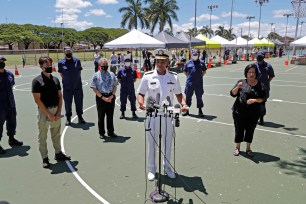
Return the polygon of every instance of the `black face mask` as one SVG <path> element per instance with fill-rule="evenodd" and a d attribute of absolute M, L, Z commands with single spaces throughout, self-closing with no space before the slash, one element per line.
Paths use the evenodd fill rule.
<path fill-rule="evenodd" d="M 47 73 L 52 73 L 52 66 L 48 66 L 50 67 L 44 68 L 44 71 Z"/>
<path fill-rule="evenodd" d="M 5 62 L 0 62 L 0 69 L 4 69 L 5 67 Z"/>
<path fill-rule="evenodd" d="M 257 56 L 257 61 L 263 61 L 264 59 L 264 57 L 262 56 Z"/>
<path fill-rule="evenodd" d="M 72 53 L 69 53 L 67 54 L 66 55 L 67 58 L 72 58 Z"/>
<path fill-rule="evenodd" d="M 106 71 L 108 68 L 108 66 L 101 66 L 101 70 Z"/>

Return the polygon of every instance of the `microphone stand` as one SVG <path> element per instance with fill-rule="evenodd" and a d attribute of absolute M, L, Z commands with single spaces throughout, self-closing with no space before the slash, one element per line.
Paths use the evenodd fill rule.
<path fill-rule="evenodd" d="M 169 195 L 166 191 L 162 190 L 161 177 L 161 142 L 162 136 L 161 132 L 162 128 L 161 129 L 162 121 L 162 113 L 159 113 L 157 109 L 157 115 L 159 115 L 159 151 L 159 167 L 158 184 L 158 189 L 153 191 L 150 195 L 151 199 L 154 203 L 160 203 L 165 202 L 169 200 Z M 165 112 L 166 106 L 163 106 L 164 110 L 163 113 Z M 167 120 L 165 124 L 166 126 L 167 124 Z M 166 145 L 165 143 L 164 145 Z"/>

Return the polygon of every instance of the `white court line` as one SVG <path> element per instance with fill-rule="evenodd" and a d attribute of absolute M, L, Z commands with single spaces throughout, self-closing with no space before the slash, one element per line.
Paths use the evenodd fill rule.
<path fill-rule="evenodd" d="M 109 204 L 109 202 L 107 201 L 92 189 L 79 175 L 71 164 L 70 161 L 67 160 L 66 163 L 68 167 L 75 177 L 82 185 L 86 190 L 87 190 L 95 197 L 101 202 L 104 204 Z M 65 134 L 69 126 L 66 126 L 61 136 L 61 142 L 62 150 L 65 154 L 64 140 Z M 85 112 L 90 109 L 96 106 L 97 105 L 93 105 L 83 111 L 84 112 Z M 78 116 L 74 116 L 72 119 L 73 122 L 77 117 Z"/>
<path fill-rule="evenodd" d="M 283 72 L 288 72 L 292 70 L 297 68 L 297 66 L 293 66 L 295 67 L 288 69 L 285 71 Z"/>
<path fill-rule="evenodd" d="M 72 166 L 70 161 L 66 161 L 66 163 L 69 169 L 73 174 L 78 181 L 80 182 L 83 187 L 87 190 L 96 198 L 101 202 L 105 204 L 109 204 L 109 202 L 107 201 L 92 189 L 80 176 L 76 171 L 73 166 Z M 204 119 L 193 118 L 189 116 L 181 117 L 181 118 L 186 119 L 196 120 L 198 122 L 207 122 L 217 124 L 230 126 L 234 126 L 233 124 L 221 122 L 213 121 L 208 120 Z M 274 131 L 260 128 L 256 128 L 256 130 L 267 132 L 284 135 L 296 137 L 306 139 L 306 136 L 304 135 L 298 135 L 282 132 Z M 66 126 L 63 131 L 61 135 L 61 145 L 63 153 L 65 153 L 64 139 L 65 137 L 66 132 L 69 127 L 70 126 Z M 92 108 L 96 106 L 97 105 L 93 105 L 82 111 L 85 112 Z M 117 103 L 117 100 L 121 97 L 118 97 L 115 102 L 117 106 L 120 106 L 121 105 Z M 78 116 L 74 116 L 72 119 L 73 122 L 77 117 Z"/>

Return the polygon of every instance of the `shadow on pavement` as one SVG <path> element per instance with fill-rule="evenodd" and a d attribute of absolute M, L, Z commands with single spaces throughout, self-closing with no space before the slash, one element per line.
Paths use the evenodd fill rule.
<path fill-rule="evenodd" d="M 182 188 L 187 192 L 192 192 L 199 191 L 205 194 L 205 195 L 209 195 L 208 194 L 204 185 L 201 177 L 196 176 L 192 177 L 188 177 L 183 175 L 177 175 L 177 178 L 173 180 L 169 179 L 166 175 L 161 175 L 161 183 L 174 188 Z"/>
<path fill-rule="evenodd" d="M 24 146 L 20 146 L 12 147 L 8 149 L 6 149 L 6 153 L 4 154 L 0 154 L 0 158 L 5 158 L 17 156 L 24 157 L 30 155 L 26 152 L 32 147 L 25 145 Z"/>
<path fill-rule="evenodd" d="M 213 120 L 217 118 L 217 116 L 209 115 L 204 115 L 204 117 L 198 116 L 200 115 L 193 114 L 189 114 L 190 117 L 196 118 L 200 119 Z"/>
<path fill-rule="evenodd" d="M 124 143 L 132 137 L 126 137 L 117 135 L 119 136 L 115 137 L 111 137 L 105 136 L 105 138 L 103 142 L 106 143 L 112 142 L 113 143 Z"/>
<path fill-rule="evenodd" d="M 306 179 L 306 149 L 302 148 L 300 148 L 301 154 L 299 154 L 299 156 L 300 160 L 290 161 L 280 161 L 278 162 L 278 166 L 285 171 L 284 173 L 288 175 L 300 175 L 304 178 Z"/>
<path fill-rule="evenodd" d="M 188 199 L 190 200 L 186 203 L 186 202 L 183 203 L 183 199 L 181 198 L 178 200 L 170 200 L 166 203 L 168 204 L 194 204 L 193 200 L 192 199 Z"/>
<path fill-rule="evenodd" d="M 9 204 L 9 202 L 5 201 L 0 201 L 0 204 Z"/>
<path fill-rule="evenodd" d="M 66 163 L 61 161 L 62 162 L 58 162 L 54 164 L 50 164 L 51 175 L 52 174 L 56 174 L 67 173 L 72 173 Z M 77 166 L 79 162 L 77 161 L 70 161 L 71 166 L 73 167 L 75 171 L 79 170 L 75 167 Z"/>
<path fill-rule="evenodd" d="M 261 125 L 259 126 L 274 128 L 284 128 L 285 126 L 285 125 L 272 122 L 269 122 L 265 121 L 263 125 Z"/>
<path fill-rule="evenodd" d="M 254 152 L 254 157 L 250 157 L 246 155 L 246 152 L 242 151 L 240 151 L 240 154 L 241 156 L 251 160 L 252 161 L 258 164 L 261 163 L 276 162 L 280 160 L 280 158 L 275 156 L 259 152 Z"/>
<path fill-rule="evenodd" d="M 134 118 L 130 117 L 125 117 L 125 120 L 130 121 L 144 122 L 145 118 L 143 117 Z"/>
<path fill-rule="evenodd" d="M 72 123 L 71 122 L 71 127 L 74 128 L 79 128 L 85 130 L 89 130 L 91 126 L 92 127 L 95 126 L 95 123 L 89 122 L 84 123 L 86 124 Z"/>

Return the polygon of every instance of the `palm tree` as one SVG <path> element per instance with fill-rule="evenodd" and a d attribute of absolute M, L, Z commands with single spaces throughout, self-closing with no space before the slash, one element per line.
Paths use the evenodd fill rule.
<path fill-rule="evenodd" d="M 214 31 L 208 26 L 203 26 L 199 31 L 199 33 L 205 35 L 207 37 L 209 35 L 215 34 L 214 33 Z"/>
<path fill-rule="evenodd" d="M 218 28 L 215 32 L 215 35 L 219 35 L 220 37 L 224 37 L 225 39 L 226 32 L 226 28 L 225 30 L 224 26 L 218 26 Z"/>
<path fill-rule="evenodd" d="M 233 32 L 233 28 L 229 28 L 231 29 L 225 30 L 225 34 L 224 38 L 226 38 L 228 40 L 232 40 L 236 38 L 237 37 Z"/>
<path fill-rule="evenodd" d="M 197 29 L 193 28 L 189 29 L 188 28 L 187 34 L 188 34 L 193 37 L 196 37 L 198 35 L 199 31 Z"/>
<path fill-rule="evenodd" d="M 123 29 L 126 25 L 126 23 L 129 30 L 130 30 L 133 28 L 137 29 L 138 27 L 138 22 L 139 22 L 142 29 L 145 27 L 149 26 L 148 25 L 144 17 L 143 11 L 142 8 L 142 1 L 140 0 L 126 0 L 126 1 L 128 4 L 128 6 L 120 8 L 119 11 L 120 13 L 124 12 L 122 16 L 121 25 L 121 26 Z"/>
<path fill-rule="evenodd" d="M 157 24 L 159 24 L 159 32 L 163 31 L 165 27 L 166 24 L 168 24 L 170 28 L 171 32 L 173 30 L 173 26 L 172 19 L 178 21 L 177 15 L 176 12 L 180 9 L 178 8 L 176 0 L 145 0 L 144 3 L 149 3 L 149 7 L 144 9 L 144 13 L 146 14 L 146 18 L 149 23 L 151 24 L 150 29 L 151 33 L 153 33 Z"/>

